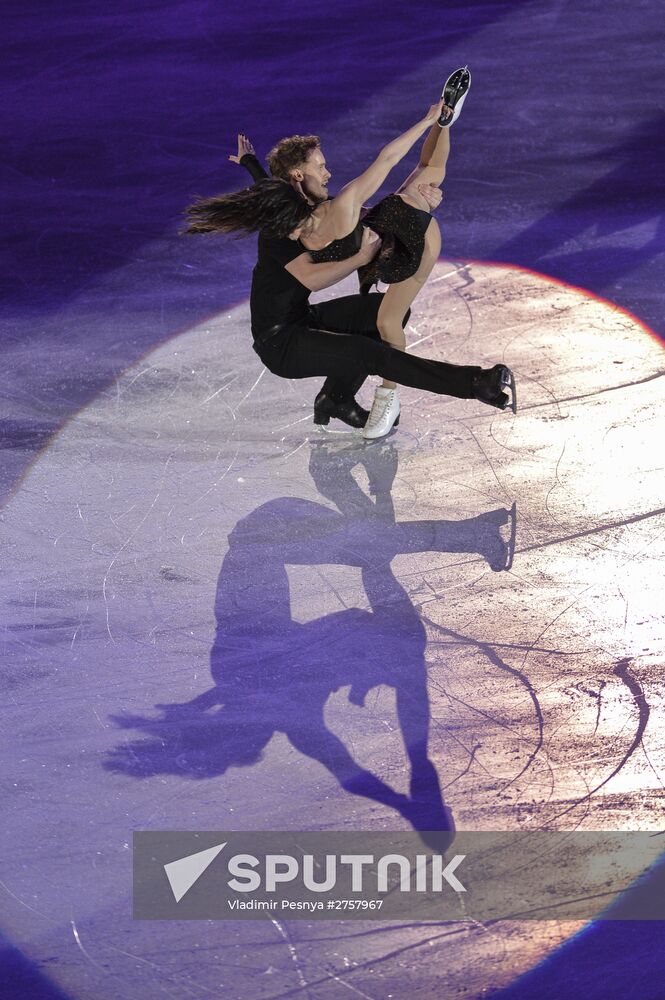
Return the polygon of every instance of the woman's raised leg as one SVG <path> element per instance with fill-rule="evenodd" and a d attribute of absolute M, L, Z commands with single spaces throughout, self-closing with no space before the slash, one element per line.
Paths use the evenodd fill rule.
<path fill-rule="evenodd" d="M 419 164 L 407 178 L 396 193 L 401 194 L 409 194 L 418 198 L 418 185 L 429 184 L 439 187 L 445 178 L 447 162 L 450 152 L 450 129 L 442 128 L 436 123 L 428 134 L 421 150 Z"/>

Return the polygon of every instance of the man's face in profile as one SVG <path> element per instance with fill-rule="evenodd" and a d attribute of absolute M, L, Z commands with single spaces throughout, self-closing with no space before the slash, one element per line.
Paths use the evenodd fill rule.
<path fill-rule="evenodd" d="M 329 196 L 327 187 L 331 174 L 326 165 L 326 161 L 321 149 L 315 148 L 310 151 L 304 163 L 293 172 L 298 180 L 302 177 L 300 181 L 302 191 L 311 202 L 317 204 L 327 201 Z"/>

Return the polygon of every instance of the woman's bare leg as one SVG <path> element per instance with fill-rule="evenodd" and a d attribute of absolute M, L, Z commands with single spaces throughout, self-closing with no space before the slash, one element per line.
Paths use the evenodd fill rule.
<path fill-rule="evenodd" d="M 401 194 L 407 193 L 418 197 L 417 186 L 421 184 L 431 184 L 438 187 L 443 181 L 445 176 L 447 162 L 450 152 L 450 128 L 440 128 L 436 123 L 428 134 L 422 147 L 419 164 L 397 191 Z"/>
<path fill-rule="evenodd" d="M 426 281 L 439 255 L 441 247 L 440 229 L 436 220 L 432 219 L 426 232 L 424 250 L 418 270 L 412 277 L 390 286 L 385 294 L 377 315 L 377 327 L 383 341 L 402 352 L 405 348 L 405 335 L 402 326 L 403 317 Z M 384 379 L 381 385 L 385 388 L 395 388 L 395 383 Z"/>
<path fill-rule="evenodd" d="M 439 255 L 441 247 L 440 229 L 436 220 L 432 219 L 426 233 L 424 251 L 418 271 L 410 278 L 389 287 L 378 313 L 377 325 L 383 340 L 399 350 L 405 350 L 405 338 L 401 320 L 427 279 Z M 419 164 L 398 191 L 408 201 L 422 208 L 422 200 L 417 187 L 423 184 L 440 185 L 444 178 L 450 150 L 450 128 L 441 128 L 435 124 L 428 134 L 422 147 Z M 381 383 L 384 388 L 395 388 L 395 383 L 385 380 Z"/>
<path fill-rule="evenodd" d="M 429 276 L 440 252 L 441 244 L 440 228 L 436 220 L 432 219 L 426 232 L 424 250 L 418 270 L 414 275 L 404 281 L 389 286 L 378 312 L 377 327 L 383 341 L 402 352 L 405 348 L 405 336 L 402 324 L 402 319 Z M 423 208 L 423 197 L 417 189 L 424 184 L 439 186 L 444 179 L 450 150 L 450 128 L 440 128 L 436 123 L 430 130 L 422 147 L 419 164 L 396 193 L 413 206 Z M 397 384 L 384 378 L 381 389 L 395 389 Z"/>

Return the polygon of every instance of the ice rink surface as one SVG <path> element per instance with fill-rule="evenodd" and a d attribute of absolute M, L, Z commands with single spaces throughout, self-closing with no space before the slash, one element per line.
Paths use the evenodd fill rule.
<path fill-rule="evenodd" d="M 384 441 L 366 444 L 356 431 L 323 432 L 311 423 L 312 381 L 282 381 L 267 372 L 247 344 L 247 305 L 211 318 L 152 351 L 70 421 L 39 456 L 3 511 L 5 603 L 12 622 L 4 647 L 10 685 L 3 753 L 9 780 L 5 832 L 18 851 L 5 902 L 15 934 L 36 961 L 56 952 L 59 980 L 88 996 L 113 997 L 122 976 L 124 997 L 140 997 L 149 988 L 265 998 L 290 995 L 295 984 L 318 995 L 343 995 L 340 979 L 373 998 L 414 980 L 479 991 L 489 977 L 498 986 L 571 935 L 570 923 L 473 925 L 417 926 L 265 923 L 224 925 L 134 923 L 128 911 L 132 829 L 438 829 L 451 819 L 461 829 L 658 829 L 663 751 L 661 582 L 664 514 L 657 451 L 664 432 L 659 392 L 662 348 L 635 320 L 608 304 L 534 274 L 498 266 L 440 261 L 418 303 L 409 331 L 410 349 L 455 362 L 509 360 L 518 378 L 518 416 L 478 404 L 404 390 L 401 428 Z M 509 550 L 513 504 L 516 534 L 511 569 Z M 418 947 L 429 942 L 428 963 L 418 965 Z"/>
<path fill-rule="evenodd" d="M 662 177 L 651 158 L 662 112 L 646 77 L 658 15 L 650 6 L 619 4 L 614 12 L 590 2 L 451 6 L 417 4 L 411 19 L 343 6 L 314 34 L 294 6 L 219 13 L 202 2 L 96 14 L 73 8 L 52 25 L 15 5 L 13 22 L 21 33 L 7 64 L 16 111 L 11 139 L 7 333 L 3 343 L 2 556 L 3 809 L 0 877 L 1 995 L 14 1000 L 136 1000 L 214 996 L 240 1000 L 497 996 L 512 1000 L 663 1000 L 665 968 L 662 925 L 467 920 L 444 924 L 280 921 L 156 923 L 131 920 L 133 830 L 421 830 L 661 830 L 663 826 L 663 360 L 658 294 L 662 277 Z M 411 121 L 415 94 L 466 61 L 478 67 L 441 207 L 444 254 L 412 311 L 408 350 L 459 364 L 509 364 L 518 379 L 518 414 L 404 388 L 399 430 L 373 445 L 335 421 L 323 432 L 310 421 L 316 380 L 283 381 L 265 371 L 250 345 L 247 294 L 254 244 L 187 243 L 176 236 L 179 212 L 193 191 L 243 184 L 225 158 L 240 127 L 265 148 L 283 133 L 319 128 L 339 186 L 357 162 Z M 632 88 L 622 88 L 622 14 L 631 15 Z M 300 86 L 288 53 L 308 62 L 322 100 Z M 513 87 L 520 108 L 504 124 L 492 118 Z M 279 98 L 274 120 L 257 103 L 267 84 Z M 323 297 L 355 291 L 351 278 Z M 28 226 L 43 203 L 50 221 Z M 407 63 L 395 36 L 415 47 Z M 373 381 L 359 395 L 369 405 Z"/>

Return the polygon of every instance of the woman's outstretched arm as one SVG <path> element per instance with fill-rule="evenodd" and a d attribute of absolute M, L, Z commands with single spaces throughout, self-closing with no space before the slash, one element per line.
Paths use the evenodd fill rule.
<path fill-rule="evenodd" d="M 407 131 L 386 145 L 368 169 L 344 187 L 334 200 L 328 218 L 335 231 L 331 238 L 341 238 L 347 235 L 357 224 L 362 206 L 380 187 L 390 171 L 409 151 L 426 130 L 437 121 L 444 105 L 441 101 L 431 107 L 425 116 Z"/>

